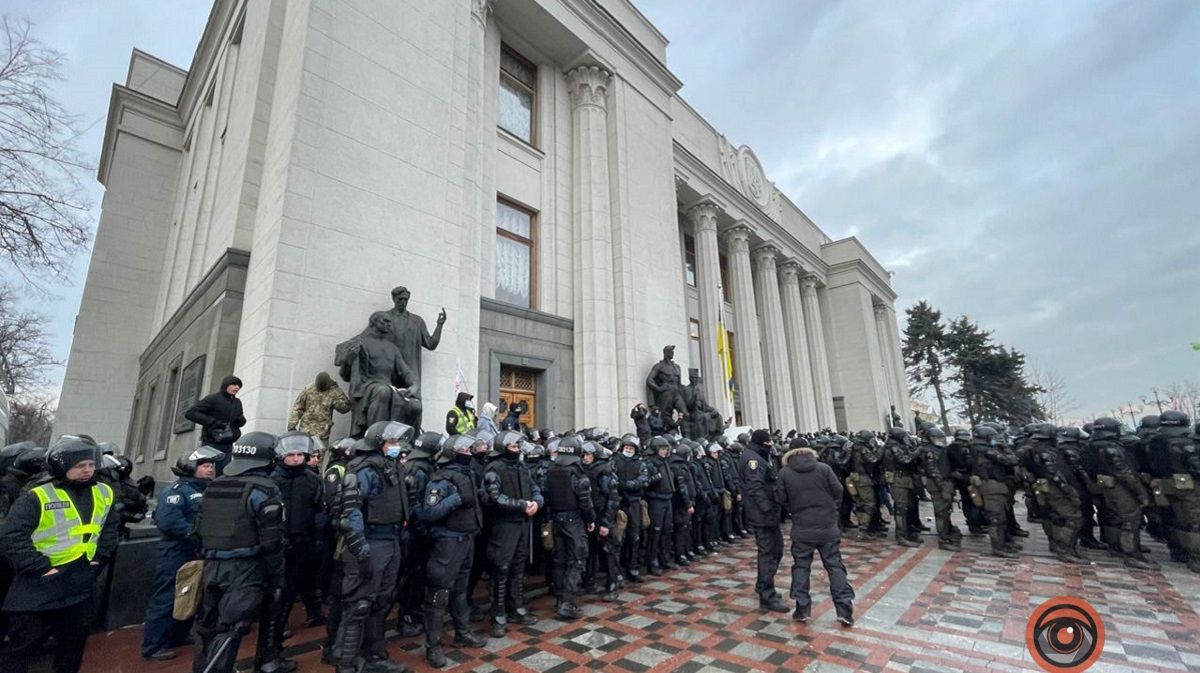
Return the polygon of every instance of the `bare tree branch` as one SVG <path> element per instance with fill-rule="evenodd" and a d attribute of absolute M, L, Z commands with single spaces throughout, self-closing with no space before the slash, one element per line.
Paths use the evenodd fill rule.
<path fill-rule="evenodd" d="M 1058 425 L 1065 425 L 1067 415 L 1078 407 L 1078 403 L 1071 394 L 1065 381 L 1056 371 L 1040 366 L 1033 366 L 1030 379 L 1042 390 L 1036 396 L 1042 407 L 1051 421 Z"/>
<path fill-rule="evenodd" d="M 17 307 L 16 294 L 11 285 L 0 283 L 0 389 L 3 393 L 20 397 L 40 392 L 48 383 L 47 370 L 62 365 L 53 356 L 47 342 L 46 326 L 47 320 L 44 316 L 33 311 L 22 310 Z"/>
<path fill-rule="evenodd" d="M 0 253 L 26 282 L 35 284 L 36 277 L 64 278 L 72 257 L 86 245 L 91 235 L 91 219 L 80 176 L 89 167 L 75 148 L 77 120 L 48 92 L 54 83 L 62 80 L 63 56 L 44 46 L 31 35 L 31 24 L 26 21 L 11 22 L 7 17 L 0 20 L 0 199 Z"/>

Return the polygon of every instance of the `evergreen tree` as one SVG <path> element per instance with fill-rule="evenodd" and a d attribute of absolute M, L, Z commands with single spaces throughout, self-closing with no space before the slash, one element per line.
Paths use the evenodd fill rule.
<path fill-rule="evenodd" d="M 946 403 L 946 395 L 944 391 L 945 329 L 940 311 L 934 309 L 924 300 L 906 310 L 907 320 L 902 351 L 907 372 L 914 393 L 932 388 L 937 401 L 939 415 L 943 429 L 949 433 Z"/>
<path fill-rule="evenodd" d="M 1044 419 L 1046 414 L 1035 396 L 1043 390 L 1027 380 L 1024 372 L 1025 356 L 1017 350 L 994 344 L 991 333 L 983 330 L 963 315 L 951 323 L 945 337 L 947 360 L 956 367 L 958 388 L 954 396 L 961 402 L 963 411 L 972 425 L 985 420 L 995 420 L 1018 425 Z"/>

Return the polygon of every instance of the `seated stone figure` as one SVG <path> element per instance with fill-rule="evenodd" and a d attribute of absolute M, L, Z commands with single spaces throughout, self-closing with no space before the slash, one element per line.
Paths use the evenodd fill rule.
<path fill-rule="evenodd" d="M 334 365 L 338 366 L 341 378 L 349 384 L 347 394 L 353 401 L 350 436 L 360 438 L 372 423 L 382 420 L 400 421 L 420 430 L 421 403 L 417 378 L 405 361 L 399 349 L 389 338 L 393 320 L 385 310 L 371 314 L 367 330 L 336 346 Z"/>
<path fill-rule="evenodd" d="M 689 369 L 689 385 L 682 389 L 682 397 L 687 407 L 687 414 L 683 422 L 684 434 L 692 439 L 701 440 L 713 439 L 723 431 L 723 421 L 720 413 L 706 402 L 702 385 L 702 377 L 698 369 Z"/>

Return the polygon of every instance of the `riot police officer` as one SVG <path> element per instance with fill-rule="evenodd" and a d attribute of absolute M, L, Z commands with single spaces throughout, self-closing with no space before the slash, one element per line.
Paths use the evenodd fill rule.
<path fill-rule="evenodd" d="M 595 530 L 596 513 L 593 503 L 590 483 L 580 464 L 581 460 L 582 443 L 576 436 L 568 436 L 559 443 L 553 465 L 547 471 L 545 489 L 546 506 L 552 520 L 554 537 L 553 560 L 554 583 L 558 593 L 555 613 L 560 619 L 575 620 L 583 615 L 576 601 L 581 591 L 582 574 L 587 556 L 587 534 Z"/>
<path fill-rule="evenodd" d="M 951 466 L 951 472 L 960 501 L 962 510 L 968 526 L 968 532 L 972 535 L 984 535 L 987 530 L 987 519 L 983 509 L 976 505 L 970 491 L 970 478 L 973 473 L 974 456 L 972 454 L 972 432 L 965 429 L 959 429 L 954 432 L 952 443 L 948 446 L 947 451 Z"/>
<path fill-rule="evenodd" d="M 695 477 L 688 464 L 693 453 L 685 441 L 679 441 L 673 446 L 670 461 L 671 470 L 676 480 L 672 506 L 673 522 L 673 561 L 680 566 L 688 566 L 695 555 L 692 549 L 692 537 L 691 533 L 692 519 L 695 513 L 695 500 L 697 496 Z"/>
<path fill-rule="evenodd" d="M 711 514 L 705 518 L 705 540 L 714 547 L 723 545 L 732 540 L 724 537 L 722 533 L 722 519 L 727 516 L 732 506 L 732 495 L 723 472 L 720 458 L 722 451 L 721 445 L 714 442 L 707 446 L 705 455 L 701 457 L 700 463 L 713 490 L 714 496 L 714 501 Z M 728 503 L 729 509 L 725 508 Z"/>
<path fill-rule="evenodd" d="M 697 555 L 706 556 L 716 552 L 715 542 L 709 537 L 709 529 L 717 514 L 717 509 L 720 505 L 719 488 L 713 483 L 705 466 L 706 452 L 698 442 L 690 441 L 688 446 L 693 450 L 689 464 L 696 487 L 696 512 L 693 518 L 692 531 L 693 550 Z"/>
<path fill-rule="evenodd" d="M 176 573 L 184 564 L 199 558 L 200 550 L 197 539 L 192 535 L 194 523 L 199 512 L 205 488 L 216 475 L 216 464 L 223 461 L 223 453 L 209 446 L 202 446 L 180 457 L 171 469 L 178 479 L 159 496 L 153 519 L 162 536 L 156 546 L 159 554 L 154 576 L 152 594 L 146 609 L 141 654 L 145 659 L 163 661 L 175 658 L 174 648 L 186 644 L 193 620 L 179 621 L 173 618 L 173 608 Z"/>
<path fill-rule="evenodd" d="M 1019 462 L 1014 453 L 1008 450 L 1004 441 L 995 428 L 985 425 L 979 425 L 973 430 L 972 453 L 974 459 L 972 483 L 983 501 L 983 509 L 988 519 L 988 529 L 992 555 L 1004 558 L 1016 558 L 1020 547 L 1010 541 L 1008 519 L 1006 508 L 1009 496 L 1008 469 Z"/>
<path fill-rule="evenodd" d="M 1160 428 L 1167 454 L 1166 461 L 1171 477 L 1160 479 L 1156 490 L 1162 493 L 1170 508 L 1169 533 L 1174 559 L 1185 562 L 1191 572 L 1200 573 L 1200 489 L 1196 486 L 1200 479 L 1200 426 L 1195 427 L 1192 436 L 1188 436 L 1189 417 L 1182 412 L 1169 411 L 1161 413 Z"/>
<path fill-rule="evenodd" d="M 648 478 L 645 494 L 650 526 L 647 536 L 647 563 L 649 572 L 655 576 L 661 576 L 665 570 L 671 570 L 677 568 L 671 557 L 672 538 L 674 530 L 673 500 L 676 487 L 676 478 L 672 470 L 669 459 L 671 448 L 670 442 L 663 436 L 655 436 L 648 443 L 648 449 L 654 453 L 646 459 Z"/>
<path fill-rule="evenodd" d="M 8 620 L 6 637 L 0 647 L 0 663 L 6 671 L 25 672 L 40 645 L 51 636 L 55 637 L 54 670 L 59 673 L 78 672 L 91 625 L 95 580 L 116 549 L 118 520 L 113 510 L 114 492 L 108 485 L 95 481 L 95 471 L 101 455 L 93 441 L 70 435 L 59 437 L 44 455 L 50 479 L 21 494 L 12 505 L 0 529 L 0 553 L 13 570 L 14 578 L 4 603 L 4 615 Z"/>
<path fill-rule="evenodd" d="M 1122 434 L 1120 422 L 1112 418 L 1105 417 L 1094 420 L 1090 448 L 1096 460 L 1096 482 L 1101 490 L 1101 523 L 1102 536 L 1109 548 L 1122 556 L 1127 567 L 1138 569 L 1156 569 L 1158 565 L 1146 557 L 1140 548 L 1140 529 L 1142 521 L 1142 509 L 1149 506 L 1151 501 L 1137 474 L 1138 470 L 1131 463 L 1131 452 L 1136 449 L 1136 439 L 1126 447 L 1118 441 Z"/>
<path fill-rule="evenodd" d="M 1100 490 L 1094 480 L 1094 476 L 1088 469 L 1089 461 L 1084 457 L 1085 449 L 1083 442 L 1089 438 L 1079 427 L 1059 427 L 1056 436 L 1056 450 L 1066 464 L 1078 485 L 1078 493 L 1080 500 L 1079 531 L 1077 538 L 1078 545 L 1088 549 L 1107 549 L 1107 545 L 1095 539 L 1093 530 L 1095 510 L 1093 492 Z"/>
<path fill-rule="evenodd" d="M 469 624 L 470 608 L 466 592 L 475 551 L 476 538 L 483 525 L 481 486 L 475 479 L 471 466 L 474 438 L 459 434 L 448 438 L 439 457 L 439 468 L 431 477 L 417 511 L 418 518 L 427 528 L 431 543 L 430 558 L 426 572 L 426 595 L 423 610 L 427 663 L 434 668 L 442 668 L 448 663 L 441 642 L 446 611 L 449 610 L 455 632 L 454 647 L 483 647 L 487 641 L 472 632 Z"/>
<path fill-rule="evenodd" d="M 338 673 L 349 673 L 360 670 L 371 673 L 401 673 L 408 669 L 404 665 L 389 661 L 384 636 L 384 620 L 393 600 L 397 577 L 405 552 L 406 523 L 409 517 L 409 501 L 404 478 L 400 473 L 398 459 L 404 447 L 412 442 L 413 428 L 397 421 L 379 421 L 368 427 L 360 444 L 355 447 L 359 452 L 349 463 L 339 491 L 339 528 L 343 537 L 341 601 L 342 613 L 335 649 Z"/>
<path fill-rule="evenodd" d="M 882 526 L 878 500 L 876 498 L 876 475 L 883 456 L 882 448 L 874 433 L 868 430 L 861 430 L 855 434 L 852 445 L 849 472 L 846 483 L 847 488 L 854 500 L 858 526 L 858 540 L 886 537 Z"/>
<path fill-rule="evenodd" d="M 318 592 L 321 557 L 313 552 L 318 543 L 318 532 L 324 528 L 324 509 L 322 479 L 306 465 L 314 449 L 315 440 L 307 434 L 297 431 L 291 431 L 279 436 L 276 451 L 278 462 L 272 476 L 280 490 L 285 512 L 285 588 L 276 617 L 282 621 L 281 629 L 286 628 L 293 604 L 299 598 L 304 602 L 307 626 L 317 626 L 325 623 Z"/>
<path fill-rule="evenodd" d="M 606 579 L 601 599 L 606 602 L 617 601 L 621 580 L 619 557 L 619 549 L 615 533 L 619 500 L 617 481 L 613 474 L 609 458 L 610 451 L 596 441 L 584 441 L 581 450 L 581 463 L 588 478 L 596 517 L 596 527 L 588 534 L 588 555 L 585 567 L 585 592 L 592 593 L 602 571 Z"/>
<path fill-rule="evenodd" d="M 422 609 L 425 591 L 425 571 L 431 547 L 428 532 L 418 519 L 410 519 L 408 551 L 405 558 L 398 584 L 399 630 L 400 637 L 413 637 L 423 632 L 423 616 Z M 425 432 L 417 437 L 403 467 L 410 503 L 410 511 L 415 512 L 427 485 L 436 469 L 435 461 L 445 437 L 439 432 Z"/>
<path fill-rule="evenodd" d="M 492 460 L 486 465 L 483 480 L 491 521 L 486 553 L 490 568 L 490 589 L 493 613 L 491 635 L 494 639 L 503 637 L 509 622 L 524 625 L 536 624 L 537 620 L 526 608 L 524 602 L 525 569 L 532 533 L 532 520 L 544 503 L 541 491 L 521 457 L 523 440 L 519 431 L 501 431 L 493 440 Z"/>
<path fill-rule="evenodd" d="M 752 434 L 750 442 L 739 463 L 739 469 L 745 502 L 746 519 L 755 534 L 757 552 L 757 574 L 755 590 L 759 598 L 759 609 L 785 613 L 789 611 L 775 588 L 775 576 L 783 555 L 783 541 L 781 527 L 781 507 L 776 498 L 776 484 L 779 475 L 772 459 L 772 440 L 767 430 L 759 429 Z"/>
<path fill-rule="evenodd" d="M 635 435 L 625 435 L 621 440 L 618 450 L 612 461 L 613 472 L 617 480 L 620 501 L 619 508 L 626 518 L 623 534 L 620 540 L 620 553 L 623 575 L 636 584 L 641 581 L 640 567 L 641 563 L 640 556 L 642 536 L 642 497 L 649 484 L 649 471 L 643 459 L 637 455 L 640 443 Z"/>
<path fill-rule="evenodd" d="M 924 439 L 919 456 L 919 465 L 932 501 L 939 548 L 946 551 L 958 551 L 961 547 L 961 532 L 951 523 L 951 515 L 954 501 L 955 485 L 952 474 L 953 470 L 947 450 L 949 443 L 945 434 L 941 428 L 934 426 L 925 430 Z"/>
<path fill-rule="evenodd" d="M 328 605 L 328 615 L 325 627 L 326 634 L 322 647 L 322 663 L 335 665 L 334 652 L 342 614 L 341 588 L 342 584 L 342 565 L 337 544 L 339 537 L 341 489 L 347 466 L 356 454 L 355 445 L 362 441 L 344 437 L 330 446 L 329 461 L 322 476 L 323 482 L 322 493 L 323 497 L 324 525 L 322 533 L 325 539 L 320 547 L 322 554 L 322 572 L 324 596 Z"/>
<path fill-rule="evenodd" d="M 269 475 L 276 459 L 276 437 L 264 432 L 250 432 L 240 437 L 231 447 L 232 456 L 223 473 L 207 485 L 196 524 L 205 563 L 202 582 L 201 604 L 196 620 L 196 640 L 194 670 L 212 673 L 231 673 L 241 640 L 248 632 L 256 617 L 269 615 L 271 606 L 281 598 L 284 580 L 283 507 L 278 488 Z M 254 668 L 269 673 L 295 670 L 295 663 L 281 658 L 282 633 L 265 620 L 261 623 Z"/>
<path fill-rule="evenodd" d="M 717 460 L 723 480 L 725 491 L 730 495 L 729 508 L 724 507 L 720 520 L 720 535 L 728 543 L 734 542 L 735 536 L 742 538 L 741 533 L 736 524 L 736 514 L 741 504 L 742 495 L 737 470 L 737 463 L 732 454 L 726 448 L 729 444 L 722 435 L 717 443 L 721 450 L 717 456 Z"/>
<path fill-rule="evenodd" d="M 1057 429 L 1050 423 L 1037 423 L 1030 430 L 1027 449 L 1034 496 L 1042 510 L 1042 524 L 1049 540 L 1050 551 L 1063 563 L 1076 563 L 1081 557 L 1075 549 L 1081 522 L 1079 492 L 1082 487 L 1072 467 L 1054 445 Z"/>
<path fill-rule="evenodd" d="M 904 428 L 895 427 L 888 429 L 888 438 L 884 447 L 883 467 L 886 482 L 889 487 L 895 507 L 894 535 L 896 544 L 905 547 L 921 547 L 920 538 L 911 531 L 912 519 L 918 515 L 914 478 L 917 467 L 917 452 L 911 444 L 909 434 Z"/>

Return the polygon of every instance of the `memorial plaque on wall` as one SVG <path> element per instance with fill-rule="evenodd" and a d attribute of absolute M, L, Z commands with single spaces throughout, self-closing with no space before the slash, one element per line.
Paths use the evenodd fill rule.
<path fill-rule="evenodd" d="M 200 397 L 206 355 L 201 355 L 188 364 L 183 371 L 180 382 L 180 387 L 175 417 L 174 433 L 179 434 L 191 431 L 195 428 L 195 424 L 183 416 L 186 410 L 196 403 Z"/>

